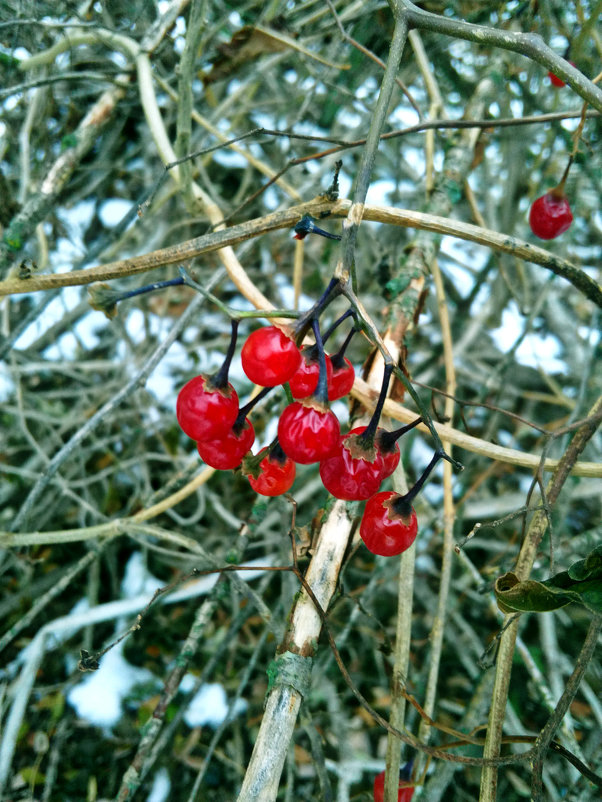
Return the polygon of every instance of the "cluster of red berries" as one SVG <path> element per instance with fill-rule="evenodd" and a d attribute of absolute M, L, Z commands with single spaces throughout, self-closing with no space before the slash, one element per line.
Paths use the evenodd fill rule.
<path fill-rule="evenodd" d="M 313 326 L 316 345 L 299 348 L 291 334 L 301 339 L 303 330 L 298 326 L 290 333 L 272 325 L 257 329 L 248 336 L 241 350 L 242 367 L 248 379 L 264 388 L 250 403 L 240 409 L 237 394 L 227 378 L 236 340 L 237 321 L 233 321 L 233 334 L 224 364 L 215 375 L 194 377 L 181 389 L 177 401 L 177 417 L 182 430 L 196 442 L 200 456 L 209 466 L 223 470 L 240 468 L 256 492 L 270 497 L 286 493 L 295 481 L 296 464 L 319 463 L 320 475 L 325 488 L 337 498 L 347 500 L 368 500 L 360 527 L 360 535 L 372 553 L 388 556 L 399 554 L 412 544 L 417 534 L 417 520 L 411 502 L 442 453 L 438 452 L 411 492 L 403 496 L 391 491 L 378 492 L 381 484 L 397 467 L 400 457 L 397 439 L 422 419 L 391 433 L 377 428 L 391 373 L 388 368 L 375 414 L 369 424 L 341 435 L 339 422 L 328 403 L 349 394 L 356 372 L 343 352 L 356 330 L 355 325 L 341 350 L 335 355 L 326 354 L 316 317 L 305 326 Z M 250 450 L 255 438 L 253 426 L 247 415 L 254 404 L 272 388 L 287 383 L 293 399 L 280 414 L 276 440 L 254 456 Z M 349 313 L 332 326 L 329 333 L 346 317 Z"/>

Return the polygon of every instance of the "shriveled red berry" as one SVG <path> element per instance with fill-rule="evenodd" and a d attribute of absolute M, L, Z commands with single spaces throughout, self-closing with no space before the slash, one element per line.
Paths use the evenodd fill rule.
<path fill-rule="evenodd" d="M 343 397 L 349 393 L 353 386 L 355 378 L 355 370 L 348 358 L 344 357 L 339 361 L 333 358 L 332 363 L 333 372 L 331 377 L 328 381 L 328 392 L 329 400 L 332 401 Z"/>
<path fill-rule="evenodd" d="M 384 556 L 392 556 L 400 554 L 411 546 L 417 536 L 417 518 L 413 508 L 405 509 L 400 513 L 395 510 L 394 503 L 402 497 L 392 491 L 384 491 L 376 494 L 367 501 L 360 527 L 360 535 L 366 546 L 372 553 Z"/>
<path fill-rule="evenodd" d="M 529 215 L 529 221 L 532 232 L 538 237 L 545 240 L 556 238 L 566 231 L 571 225 L 573 218 L 567 197 L 553 190 L 535 200 L 531 207 Z"/>
<path fill-rule="evenodd" d="M 373 794 L 374 792 L 374 802 L 383 802 L 384 798 L 384 791 L 385 773 L 384 771 L 375 776 Z M 398 793 L 398 802 L 410 802 L 413 796 L 415 790 L 413 786 L 406 786 L 404 787 L 400 787 Z"/>
<path fill-rule="evenodd" d="M 278 425 L 278 440 L 284 452 L 296 462 L 302 464 L 308 464 L 321 461 L 330 455 L 338 444 L 340 433 L 340 426 L 338 420 L 332 411 L 309 399 L 303 402 L 294 402 L 286 407 L 280 417 Z"/>
<path fill-rule="evenodd" d="M 325 488 L 336 498 L 347 500 L 362 500 L 367 499 L 378 491 L 383 478 L 384 462 L 377 445 L 366 447 L 362 442 L 360 436 L 366 427 L 359 427 L 340 438 L 339 446 L 333 454 L 320 463 L 320 475 Z"/>
<path fill-rule="evenodd" d="M 250 334 L 243 346 L 241 353 L 242 366 L 245 373 L 251 381 L 261 386 L 270 387 L 278 385 L 288 381 L 299 368 L 302 360 L 300 351 L 293 340 L 276 327 L 270 326 L 255 330 Z"/>
<path fill-rule="evenodd" d="M 302 360 L 300 366 L 289 380 L 289 384 L 293 398 L 298 399 L 306 398 L 313 394 L 317 387 L 319 376 L 319 366 L 317 352 L 314 352 L 313 346 L 301 348 Z M 329 386 L 333 373 L 333 367 L 329 356 L 325 355 L 327 379 Z"/>
<path fill-rule="evenodd" d="M 255 438 L 254 428 L 249 420 L 246 418 L 242 427 L 231 428 L 224 437 L 215 439 L 197 442 L 197 448 L 200 456 L 207 465 L 220 470 L 232 470 L 240 465 L 246 453 L 250 450 Z"/>
<path fill-rule="evenodd" d="M 206 376 L 197 376 L 189 381 L 179 392 L 176 405 L 176 412 L 179 425 L 188 436 L 197 441 L 219 438 L 226 435 L 236 420 L 239 409 L 238 395 L 230 383 L 223 389 L 216 388 Z"/>
<path fill-rule="evenodd" d="M 251 473 L 247 474 L 250 485 L 259 494 L 271 497 L 277 496 L 287 492 L 293 484 L 296 474 L 295 462 L 283 452 L 281 456 L 277 453 L 271 452 L 267 446 L 257 456 L 265 455 L 258 465 L 259 473 L 255 476 Z"/>

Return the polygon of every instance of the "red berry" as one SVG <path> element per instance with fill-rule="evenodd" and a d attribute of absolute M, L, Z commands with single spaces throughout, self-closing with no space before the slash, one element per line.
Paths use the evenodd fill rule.
<path fill-rule="evenodd" d="M 221 470 L 230 470 L 239 466 L 245 454 L 250 450 L 255 438 L 254 428 L 249 420 L 245 419 L 243 426 L 237 432 L 232 428 L 224 437 L 198 442 L 197 447 L 200 456 L 208 466 Z"/>
<path fill-rule="evenodd" d="M 552 190 L 535 200 L 531 207 L 529 215 L 529 221 L 532 232 L 538 237 L 545 240 L 556 238 L 569 228 L 573 220 L 568 200 L 564 195 Z"/>
<path fill-rule="evenodd" d="M 284 452 L 297 463 L 308 464 L 321 461 L 330 455 L 337 446 L 340 435 L 340 428 L 338 420 L 332 411 L 326 409 L 318 403 L 310 399 L 303 402 L 294 402 L 286 407 L 280 417 L 278 425 L 278 440 Z"/>
<path fill-rule="evenodd" d="M 366 427 L 359 427 L 340 438 L 339 446 L 333 455 L 324 460 L 320 464 L 320 475 L 325 488 L 336 498 L 347 500 L 362 500 L 367 499 L 378 491 L 383 478 L 384 461 L 376 444 L 370 448 L 366 448 L 359 437 Z"/>
<path fill-rule="evenodd" d="M 550 71 L 549 70 L 547 74 L 550 80 L 552 85 L 557 88 L 561 88 L 566 85 L 565 81 Z M 569 62 L 572 66 L 576 66 L 574 62 Z"/>
<path fill-rule="evenodd" d="M 314 358 L 314 353 L 313 346 L 301 348 L 302 360 L 300 366 L 289 380 L 289 384 L 293 398 L 298 399 L 306 398 L 313 394 L 317 387 L 319 376 L 319 365 L 316 353 Z M 327 381 L 330 387 L 332 377 L 333 369 L 330 357 L 326 355 L 326 365 Z"/>
<path fill-rule="evenodd" d="M 250 334 L 243 346 L 241 353 L 242 366 L 245 373 L 251 381 L 261 386 L 270 387 L 281 384 L 289 380 L 301 365 L 301 353 L 293 340 L 276 327 L 270 326 L 256 330 Z"/>
<path fill-rule="evenodd" d="M 402 497 L 392 491 L 385 491 L 376 494 L 369 499 L 366 505 L 360 526 L 360 536 L 369 550 L 375 554 L 385 556 L 392 556 L 400 554 L 409 548 L 416 538 L 417 532 L 417 520 L 415 512 L 411 507 L 409 512 L 405 509 L 402 514 L 395 511 L 394 502 Z"/>
<path fill-rule="evenodd" d="M 226 435 L 233 425 L 237 417 L 239 409 L 238 396 L 231 384 L 221 390 L 213 386 L 208 378 L 204 376 L 197 376 L 189 381 L 180 391 L 177 398 L 176 411 L 178 421 L 181 428 L 188 436 L 197 441 L 220 438 Z"/>
<path fill-rule="evenodd" d="M 352 365 L 345 356 L 341 362 L 333 361 L 332 364 L 333 370 L 332 377 L 328 381 L 328 392 L 329 400 L 332 401 L 341 398 L 349 393 L 352 388 L 355 377 L 355 371 Z"/>
<path fill-rule="evenodd" d="M 374 802 L 383 802 L 384 798 L 384 792 L 385 772 L 383 771 L 374 778 Z M 398 793 L 398 802 L 410 802 L 414 793 L 414 786 L 409 786 L 405 785 L 405 787 L 400 787 Z"/>
<path fill-rule="evenodd" d="M 548 75 L 551 82 L 554 87 L 561 88 L 566 85 L 564 81 L 549 70 Z"/>
<path fill-rule="evenodd" d="M 247 473 L 250 485 L 259 494 L 271 497 L 281 495 L 290 489 L 294 481 L 296 473 L 296 467 L 294 461 L 283 453 L 281 459 L 276 452 L 270 452 L 268 446 L 260 451 L 257 457 L 265 456 L 259 463 L 259 472 L 256 477 L 251 473 Z"/>

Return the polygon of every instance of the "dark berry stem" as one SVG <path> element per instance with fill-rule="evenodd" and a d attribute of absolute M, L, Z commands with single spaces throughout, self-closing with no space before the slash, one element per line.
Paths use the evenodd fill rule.
<path fill-rule="evenodd" d="M 269 455 L 271 460 L 276 462 L 281 465 L 284 465 L 287 459 L 287 456 L 283 450 L 277 438 L 272 442 L 269 448 Z"/>
<path fill-rule="evenodd" d="M 345 352 L 352 339 L 359 330 L 359 329 L 354 326 L 350 331 L 338 352 L 330 358 L 334 369 L 345 367 Z"/>
<path fill-rule="evenodd" d="M 127 299 L 150 292 L 173 286 L 184 285 L 184 280 L 180 277 L 172 279 L 153 283 L 137 289 L 122 293 L 115 301 L 119 301 Z"/>
<path fill-rule="evenodd" d="M 218 389 L 223 389 L 227 387 L 228 383 L 228 377 L 230 365 L 235 352 L 239 322 L 237 319 L 231 319 L 231 337 L 227 352 L 223 363 L 219 370 L 212 376 L 211 380 L 213 385 Z"/>
<path fill-rule="evenodd" d="M 433 456 L 430 462 L 425 469 L 422 474 L 408 493 L 398 498 L 393 502 L 392 506 L 396 513 L 405 516 L 411 514 L 412 503 L 414 499 L 419 493 L 428 477 L 441 458 L 449 459 L 448 455 L 443 451 L 436 451 Z"/>
<path fill-rule="evenodd" d="M 328 406 L 328 400 L 327 373 L 325 353 L 319 326 L 319 322 L 316 317 L 312 322 L 312 327 L 314 334 L 318 351 L 319 376 L 317 386 L 313 396 L 317 401 L 325 406 Z"/>
<path fill-rule="evenodd" d="M 373 414 L 368 425 L 363 433 L 358 437 L 366 448 L 371 448 L 374 442 L 374 438 L 376 433 L 386 398 L 390 380 L 393 369 L 393 364 L 385 364 L 380 394 Z"/>
<path fill-rule="evenodd" d="M 423 421 L 421 416 L 411 423 L 392 431 L 381 431 L 378 442 L 383 452 L 391 452 L 393 449 L 396 441 Z"/>
<path fill-rule="evenodd" d="M 342 293 L 342 287 L 340 282 L 337 278 L 332 278 L 322 295 L 312 307 L 299 318 L 294 328 L 294 340 L 299 347 L 308 330 L 313 326 L 313 321 L 318 319 L 324 309 L 337 297 Z"/>
<path fill-rule="evenodd" d="M 245 405 L 239 409 L 239 412 L 235 422 L 233 425 L 233 429 L 236 434 L 239 434 L 249 413 L 255 406 L 260 401 L 272 390 L 275 388 L 271 387 L 265 387 L 253 398 Z"/>
<path fill-rule="evenodd" d="M 304 215 L 294 228 L 295 234 L 295 238 L 300 240 L 305 238 L 309 233 L 317 234 L 326 238 L 336 240 L 341 240 L 341 235 L 332 234 L 316 226 L 312 217 L 308 215 Z"/>

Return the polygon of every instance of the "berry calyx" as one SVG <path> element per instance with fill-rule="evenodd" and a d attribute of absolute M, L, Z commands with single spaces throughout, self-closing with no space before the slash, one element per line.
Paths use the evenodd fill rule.
<path fill-rule="evenodd" d="M 314 346 L 301 348 L 302 360 L 300 366 L 289 380 L 289 385 L 294 399 L 300 399 L 308 397 L 315 392 L 318 384 L 319 376 L 319 358 L 317 350 Z M 333 369 L 331 360 L 329 356 L 325 354 L 327 380 L 329 388 L 333 375 Z"/>
<path fill-rule="evenodd" d="M 559 236 L 569 228 L 573 220 L 568 200 L 561 189 L 556 188 L 536 199 L 532 205 L 529 214 L 529 222 L 532 232 L 538 237 L 545 240 L 553 239 Z"/>
<path fill-rule="evenodd" d="M 261 386 L 270 387 L 287 382 L 300 367 L 302 359 L 300 351 L 292 339 L 275 326 L 270 326 L 258 329 L 251 333 L 244 344 L 241 353 L 242 366 L 245 373 L 251 381 Z"/>
<path fill-rule="evenodd" d="M 414 786 L 408 785 L 406 783 L 407 781 L 402 777 L 403 767 L 400 771 L 400 785 L 397 798 L 398 802 L 410 802 L 414 793 Z M 385 773 L 384 771 L 375 776 L 373 790 L 374 798 L 374 802 L 383 802 L 384 798 L 384 793 Z"/>
<path fill-rule="evenodd" d="M 367 548 L 374 554 L 384 556 L 393 556 L 401 554 L 411 546 L 417 536 L 417 520 L 415 511 L 403 497 L 393 491 L 384 491 L 376 494 L 367 501 L 360 527 L 360 535 Z"/>
<path fill-rule="evenodd" d="M 245 454 L 250 450 L 255 438 L 254 428 L 249 420 L 244 419 L 242 426 L 235 424 L 224 437 L 197 442 L 197 448 L 200 456 L 208 466 L 221 470 L 230 470 L 238 467 L 241 463 Z"/>
<path fill-rule="evenodd" d="M 214 439 L 224 437 L 232 427 L 237 417 L 239 409 L 238 396 L 232 385 L 228 383 L 223 387 L 218 387 L 213 383 L 212 378 L 200 375 L 188 381 L 179 392 L 176 405 L 176 413 L 179 424 L 182 429 L 188 436 L 197 441 Z"/>
<path fill-rule="evenodd" d="M 383 478 L 384 464 L 383 458 L 376 444 L 366 447 L 359 436 L 367 427 L 359 427 L 340 438 L 339 447 L 332 455 L 320 463 L 320 475 L 325 488 L 336 498 L 347 500 L 362 500 L 367 499 L 378 491 Z"/>
<path fill-rule="evenodd" d="M 286 407 L 281 414 L 278 425 L 278 439 L 283 450 L 291 459 L 300 464 L 308 464 L 321 461 L 330 455 L 338 445 L 340 434 L 340 425 L 334 413 L 318 402 L 311 398 L 302 402 L 296 401 Z"/>
<path fill-rule="evenodd" d="M 274 447 L 265 447 L 254 457 L 250 460 L 246 461 L 243 467 L 252 488 L 259 494 L 271 497 L 277 496 L 287 492 L 293 485 L 296 473 L 296 467 L 294 461 L 284 453 L 277 443 Z"/>

